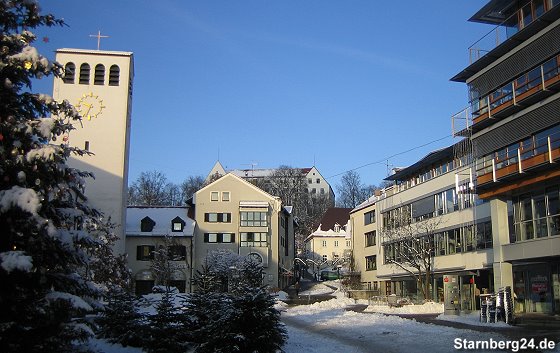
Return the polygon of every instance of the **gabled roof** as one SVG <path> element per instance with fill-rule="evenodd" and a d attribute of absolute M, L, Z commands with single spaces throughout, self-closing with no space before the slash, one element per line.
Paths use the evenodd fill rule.
<path fill-rule="evenodd" d="M 216 185 L 223 182 L 228 179 L 232 178 L 239 182 L 243 183 L 247 186 L 261 193 L 265 196 L 271 199 L 280 201 L 279 197 L 270 194 L 258 187 L 244 179 L 232 173 L 227 173 L 227 174 L 198 190 L 195 194 L 196 195 L 208 188 L 214 187 Z M 196 196 L 195 196 L 193 200 L 194 204 L 196 204 Z"/>
<path fill-rule="evenodd" d="M 129 206 L 126 210 L 126 236 L 164 236 L 168 234 L 175 236 L 186 236 L 191 237 L 194 231 L 195 221 L 187 216 L 188 207 L 161 207 L 139 206 Z M 150 232 L 141 232 L 141 221 L 146 217 L 148 217 L 155 222 L 154 229 Z M 171 227 L 172 221 L 177 217 L 181 218 L 185 223 L 185 225 L 182 232 L 173 232 Z"/>
<path fill-rule="evenodd" d="M 342 226 L 346 225 L 350 217 L 351 208 L 328 208 L 327 210 L 321 219 L 318 226 L 316 225 L 315 229 L 320 228 L 322 230 L 326 231 L 334 228 L 335 224 Z"/>

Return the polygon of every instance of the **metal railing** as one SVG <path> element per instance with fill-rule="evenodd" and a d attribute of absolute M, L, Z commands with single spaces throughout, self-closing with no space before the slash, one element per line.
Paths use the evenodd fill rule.
<path fill-rule="evenodd" d="M 491 118 L 502 110 L 512 105 L 518 105 L 528 98 L 533 96 L 538 93 L 546 90 L 553 85 L 560 83 L 560 56 L 555 56 L 531 70 L 517 77 L 512 81 L 504 85 L 484 96 L 473 101 L 470 106 L 451 116 L 452 124 L 452 132 L 454 137 L 460 134 L 464 134 L 465 130 L 469 129 L 473 126 L 489 118 Z"/>
<path fill-rule="evenodd" d="M 560 0 L 549 0 L 543 1 L 534 0 L 522 7 L 485 35 L 468 48 L 469 54 L 469 63 L 471 64 L 483 57 L 489 52 L 508 39 L 532 23 L 548 11 L 560 3 Z"/>

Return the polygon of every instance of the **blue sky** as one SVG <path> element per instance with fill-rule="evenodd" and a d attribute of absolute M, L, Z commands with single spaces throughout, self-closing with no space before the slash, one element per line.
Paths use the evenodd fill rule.
<path fill-rule="evenodd" d="M 38 31 L 39 38 L 49 36 L 49 43 L 36 42 L 42 53 L 52 59 L 56 48 L 97 49 L 96 39 L 88 37 L 99 30 L 110 37 L 101 41 L 101 50 L 134 51 L 135 67 L 129 179 L 133 181 L 142 171 L 161 170 L 173 182 L 180 182 L 190 175 L 206 175 L 217 159 L 228 169 L 249 168 L 256 162 L 256 168 L 273 168 L 282 165 L 305 167 L 316 165 L 334 188 L 339 182 L 341 172 L 367 165 L 357 170 L 365 184 L 379 184 L 387 174 L 386 162 L 376 163 L 396 154 L 388 160 L 389 167 L 410 165 L 430 151 L 451 144 L 451 116 L 468 105 L 466 84 L 450 82 L 450 78 L 467 66 L 469 46 L 493 28 L 487 25 L 466 22 L 486 1 L 452 1 L 446 0 L 381 2 L 366 0 L 237 0 L 161 1 L 133 0 L 61 1 L 49 0 L 40 2 L 42 9 L 65 19 L 69 27 Z M 42 80 L 33 87 L 35 91 L 52 93 L 52 81 Z"/>

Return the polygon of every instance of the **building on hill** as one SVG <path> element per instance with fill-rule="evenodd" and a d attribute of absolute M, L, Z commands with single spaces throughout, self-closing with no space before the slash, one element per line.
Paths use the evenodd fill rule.
<path fill-rule="evenodd" d="M 56 61 L 64 67 L 64 76 L 54 78 L 53 97 L 56 101 L 68 100 L 83 117 L 81 124 L 74 124 L 76 128 L 67 135 L 60 137 L 62 142 L 92 152 L 93 155 L 71 156 L 68 161 L 69 165 L 78 169 L 91 172 L 95 175 L 95 179 L 87 179 L 86 194 L 92 206 L 104 213 L 116 226 L 115 231 L 120 240 L 115 244 L 115 250 L 122 254 L 125 250 L 126 199 L 127 195 L 129 146 L 132 103 L 132 92 L 134 73 L 133 56 L 132 52 L 72 49 L 57 49 L 56 54 Z"/>
<path fill-rule="evenodd" d="M 131 206 L 126 208 L 127 214 L 126 237 L 126 251 L 128 255 L 128 265 L 132 272 L 134 291 L 137 295 L 150 293 L 155 285 L 168 285 L 178 288 L 180 292 L 187 292 L 191 291 L 190 281 L 191 283 L 193 264 L 193 235 L 195 226 L 194 220 L 187 216 L 188 207 L 167 207 Z M 157 267 L 166 260 L 172 273 L 167 276 L 160 276 Z M 162 261 L 158 261 L 159 254 L 164 257 Z"/>
<path fill-rule="evenodd" d="M 289 207 L 285 207 L 279 197 L 272 196 L 246 180 L 231 173 L 228 173 L 207 185 L 198 191 L 190 201 L 192 205 L 196 222 L 194 233 L 194 258 L 195 268 L 200 270 L 205 262 L 206 256 L 214 250 L 228 250 L 235 254 L 251 258 L 262 263 L 264 272 L 263 285 L 282 288 L 290 285 L 293 279 L 293 270 L 295 249 L 294 232 L 294 220 Z"/>
<path fill-rule="evenodd" d="M 469 20 L 494 26 L 492 31 L 469 48 L 471 60 L 468 66 L 452 78 L 453 81 L 466 83 L 469 91 L 468 108 L 453 117 L 453 134 L 466 137 L 470 145 L 465 151 L 472 161 L 475 192 L 488 204 L 491 211 L 491 225 L 494 252 L 487 262 L 492 267 L 494 288 L 509 287 L 513 289 L 515 300 L 515 315 L 560 315 L 560 93 L 560 2 L 555 0 L 533 1 L 493 0 L 488 2 Z"/>
<path fill-rule="evenodd" d="M 333 207 L 335 202 L 335 195 L 333 189 L 315 166 L 303 168 L 290 168 L 294 173 L 290 174 L 295 178 L 302 178 L 302 185 L 311 196 L 321 196 L 326 197 L 329 207 Z M 271 188 L 266 179 L 275 177 L 279 169 L 236 169 L 226 171 L 219 161 L 217 161 L 207 176 L 206 181 L 214 179 L 218 176 L 230 173 L 247 180 L 267 191 Z"/>
<path fill-rule="evenodd" d="M 335 268 L 340 265 L 341 266 L 348 267 L 352 249 L 350 216 L 351 208 L 328 208 L 314 231 L 305 238 L 305 257 L 314 261 L 311 268 L 315 272 L 325 269 Z"/>

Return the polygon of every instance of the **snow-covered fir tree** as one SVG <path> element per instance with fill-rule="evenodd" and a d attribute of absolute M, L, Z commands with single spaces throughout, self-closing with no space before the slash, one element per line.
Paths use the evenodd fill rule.
<path fill-rule="evenodd" d="M 197 291 L 190 296 L 189 313 L 194 317 L 194 339 L 199 345 L 195 351 L 200 353 L 221 352 L 253 352 L 270 353 L 279 351 L 287 338 L 286 330 L 280 320 L 280 314 L 274 307 L 275 301 L 262 284 L 263 269 L 261 264 L 227 251 L 215 251 L 208 255 L 206 261 L 207 265 L 194 278 Z M 226 286 L 222 285 L 225 278 Z"/>
<path fill-rule="evenodd" d="M 76 351 L 74 345 L 92 335 L 90 327 L 79 318 L 100 306 L 96 299 L 100 297 L 103 288 L 116 277 L 126 277 L 126 270 L 120 261 L 111 255 L 111 244 L 114 239 L 109 223 L 94 209 L 88 206 L 84 193 L 85 181 L 90 174 L 69 167 L 65 162 L 72 154 L 83 155 L 84 151 L 69 146 L 59 137 L 73 129 L 72 124 L 80 120 L 76 110 L 67 102 L 56 102 L 48 95 L 32 93 L 32 81 L 46 76 L 62 74 L 61 66 L 40 55 L 32 45 L 36 38 L 31 30 L 43 26 L 60 26 L 64 23 L 50 14 L 41 14 L 38 3 L 32 0 L 0 0 L 0 283 L 0 346 L 3 352 L 63 352 Z M 100 266 L 101 255 L 104 263 Z"/>
<path fill-rule="evenodd" d="M 125 346 L 143 347 L 145 338 L 146 320 L 145 315 L 141 314 L 138 309 L 138 299 L 128 291 L 115 287 L 109 292 L 108 301 L 102 313 L 97 321 L 100 327 L 98 334 L 99 337 L 104 338 L 113 343 L 119 343 Z"/>

